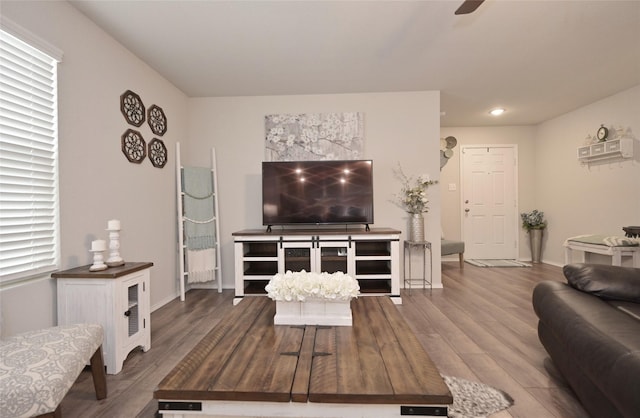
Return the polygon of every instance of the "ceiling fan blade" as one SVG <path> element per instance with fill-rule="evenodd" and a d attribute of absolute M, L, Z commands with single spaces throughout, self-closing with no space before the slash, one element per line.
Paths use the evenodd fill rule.
<path fill-rule="evenodd" d="M 468 14 L 473 12 L 485 1 L 483 0 L 465 0 L 459 8 L 455 11 L 455 15 L 459 15 Z"/>

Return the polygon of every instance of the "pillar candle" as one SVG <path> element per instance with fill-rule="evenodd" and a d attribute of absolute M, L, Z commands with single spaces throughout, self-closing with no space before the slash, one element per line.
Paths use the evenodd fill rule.
<path fill-rule="evenodd" d="M 108 223 L 108 229 L 111 230 L 120 230 L 121 225 L 119 220 L 109 220 Z"/>
<path fill-rule="evenodd" d="M 106 249 L 106 241 L 104 240 L 94 240 L 93 242 L 92 240 L 91 249 L 93 251 L 105 251 Z"/>

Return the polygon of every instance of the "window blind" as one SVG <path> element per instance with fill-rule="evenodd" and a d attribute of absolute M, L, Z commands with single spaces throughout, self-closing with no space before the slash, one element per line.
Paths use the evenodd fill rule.
<path fill-rule="evenodd" d="M 0 29 L 0 285 L 45 274 L 59 268 L 59 233 L 57 159 L 57 60 L 4 31 Z"/>

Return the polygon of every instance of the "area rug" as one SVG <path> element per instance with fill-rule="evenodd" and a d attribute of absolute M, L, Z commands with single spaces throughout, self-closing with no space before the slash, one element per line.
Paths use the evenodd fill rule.
<path fill-rule="evenodd" d="M 453 403 L 448 409 L 448 418 L 484 418 L 490 415 L 510 407 L 514 404 L 513 400 L 507 393 L 482 383 L 471 381 L 456 377 L 447 376 L 443 376 L 443 378 L 453 396 Z"/>
<path fill-rule="evenodd" d="M 531 264 L 522 262 L 516 260 L 504 259 L 468 259 L 464 261 L 478 267 L 531 267 Z"/>

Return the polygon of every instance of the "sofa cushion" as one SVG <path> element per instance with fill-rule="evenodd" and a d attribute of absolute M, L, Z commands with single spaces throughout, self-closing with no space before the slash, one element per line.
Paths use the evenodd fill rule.
<path fill-rule="evenodd" d="M 447 240 L 441 239 L 441 255 L 449 255 L 453 254 L 464 253 L 465 249 L 465 243 L 462 241 L 457 241 Z"/>
<path fill-rule="evenodd" d="M 640 304 L 626 301 L 612 300 L 607 302 L 608 304 L 621 311 L 640 321 Z"/>
<path fill-rule="evenodd" d="M 603 299 L 629 301 L 629 302 L 640 303 L 640 269 L 636 268 L 624 267 L 607 265 L 587 264 L 570 264 L 564 266 L 563 271 L 566 278 L 570 286 L 578 290 L 595 295 Z"/>

